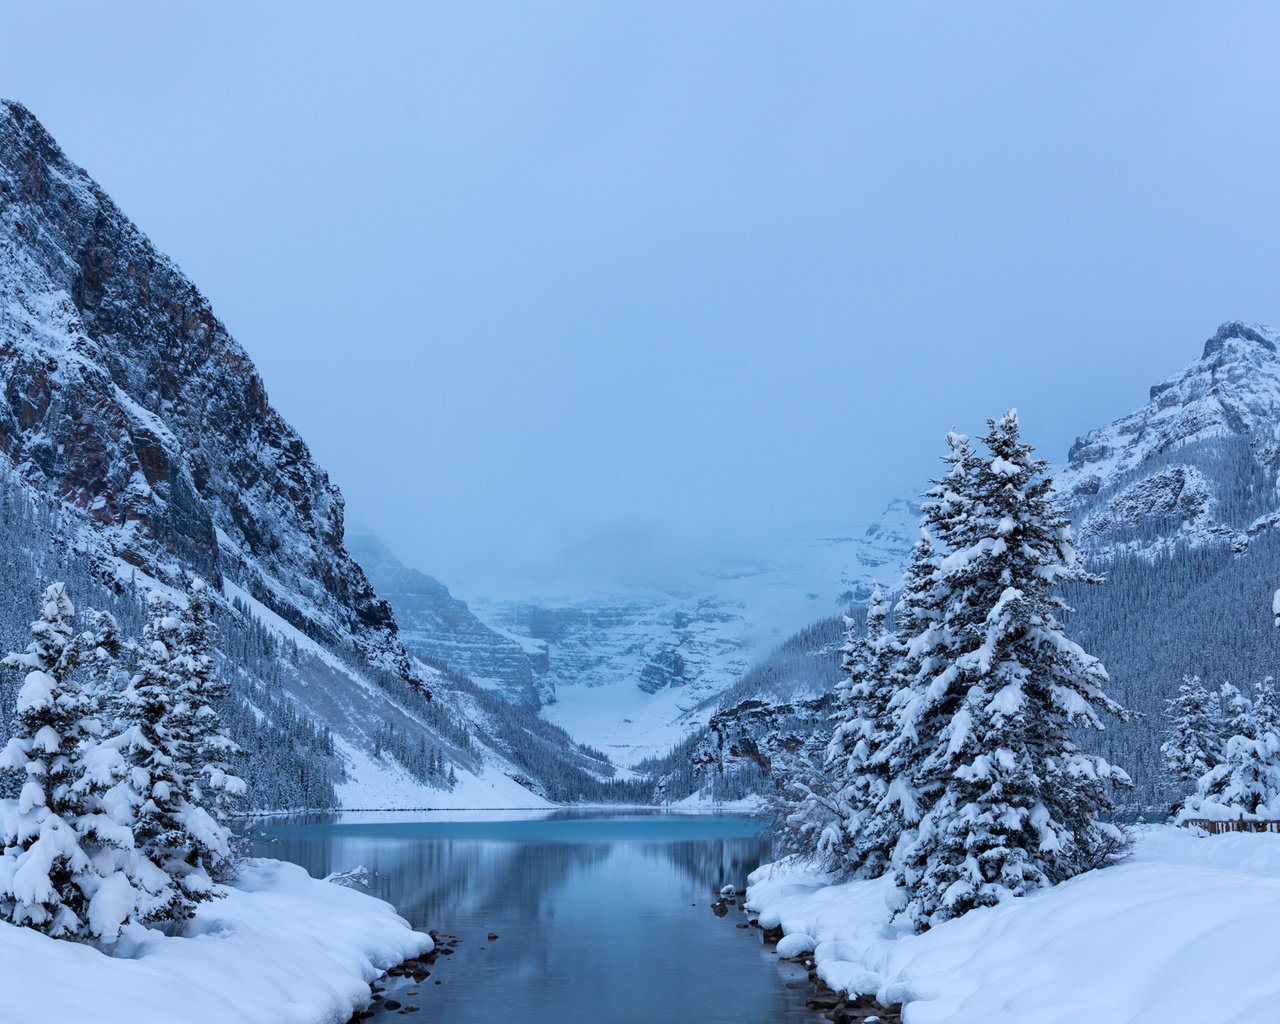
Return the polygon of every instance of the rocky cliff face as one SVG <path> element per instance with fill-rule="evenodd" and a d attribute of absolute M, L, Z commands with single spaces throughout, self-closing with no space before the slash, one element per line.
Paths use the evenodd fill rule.
<path fill-rule="evenodd" d="M 1058 489 L 1076 503 L 1097 495 L 1123 477 L 1141 469 L 1175 449 L 1196 442 L 1242 437 L 1270 442 L 1280 417 L 1280 357 L 1276 356 L 1280 334 L 1265 326 L 1229 321 L 1205 342 L 1201 358 L 1174 376 L 1150 388 L 1150 401 L 1134 412 L 1078 439 L 1069 452 L 1067 468 L 1057 475 Z"/>
<path fill-rule="evenodd" d="M 785 702 L 757 699 L 749 699 L 718 711 L 711 719 L 691 758 L 700 789 L 724 784 L 726 778 L 741 776 L 745 781 L 770 779 L 776 762 L 802 754 L 807 748 L 825 747 L 825 732 L 836 709 L 834 693 L 829 692 L 813 699 Z"/>
<path fill-rule="evenodd" d="M 1120 551 L 1154 551 L 1182 541 L 1197 544 L 1223 540 L 1242 552 L 1254 537 L 1280 522 L 1275 476 L 1280 464 L 1280 375 L 1279 334 L 1267 327 L 1231 320 L 1205 342 L 1201 357 L 1176 375 L 1150 388 L 1149 401 L 1136 411 L 1080 438 L 1070 450 L 1068 464 L 1055 478 L 1060 493 L 1074 509 L 1081 546 L 1101 557 Z"/>
<path fill-rule="evenodd" d="M 376 668 L 410 679 L 414 677 L 391 612 L 343 546 L 343 497 L 313 460 L 304 442 L 273 409 L 255 368 L 192 283 L 127 219 L 86 173 L 70 162 L 31 113 L 14 102 L 0 102 L 0 455 L 27 484 L 64 504 L 76 543 L 108 574 L 126 576 L 131 566 L 162 580 L 191 567 L 219 584 L 228 579 L 307 635 Z"/>

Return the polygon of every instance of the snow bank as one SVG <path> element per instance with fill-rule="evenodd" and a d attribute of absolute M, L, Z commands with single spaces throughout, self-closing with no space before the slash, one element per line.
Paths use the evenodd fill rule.
<path fill-rule="evenodd" d="M 389 904 L 348 888 L 313 879 L 299 866 L 270 860 L 250 860 L 227 897 L 201 906 L 185 938 L 176 938 L 132 925 L 110 957 L 87 945 L 52 939 L 31 930 L 0 922 L 0 1018 L 55 1024 L 257 1024 L 341 1024 L 369 1001 L 369 982 L 385 969 L 432 948 L 430 938 L 413 931 Z"/>
<path fill-rule="evenodd" d="M 814 942 L 817 972 L 832 988 L 875 995 L 882 1003 L 904 1002 L 904 1024 L 1077 1024 L 1166 1024 L 1170 1021 L 1200 1021 L 1221 1024 L 1274 1024 L 1280 1003 L 1280 945 L 1273 939 L 1280 926 L 1280 835 L 1238 833 L 1205 838 L 1160 825 L 1140 832 L 1134 859 L 1119 866 L 1086 874 L 1049 890 L 973 912 L 918 936 L 888 923 L 884 900 L 891 887 L 887 879 L 830 885 L 824 876 L 779 863 L 762 867 L 749 878 L 748 907 L 760 914 L 761 924 L 781 924 L 784 931 Z"/>

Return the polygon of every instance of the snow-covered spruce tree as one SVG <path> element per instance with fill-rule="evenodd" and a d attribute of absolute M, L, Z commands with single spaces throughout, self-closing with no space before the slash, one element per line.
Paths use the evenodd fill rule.
<path fill-rule="evenodd" d="M 63 584 L 57 583 L 45 589 L 40 617 L 31 624 L 32 640 L 25 652 L 7 655 L 4 666 L 27 670 L 17 701 L 17 728 L 0 756 L 0 767 L 26 775 L 18 799 L 0 804 L 0 912 L 6 920 L 59 937 L 91 937 L 112 940 L 134 909 L 134 889 L 122 868 L 133 841 L 127 829 L 101 811 L 101 796 L 118 779 L 119 763 L 99 742 L 101 732 L 94 695 L 80 686 L 73 675 L 86 656 L 95 652 L 93 633 L 76 634 L 73 627 L 74 609 Z"/>
<path fill-rule="evenodd" d="M 890 781 L 884 762 L 874 760 L 877 753 L 887 743 L 893 731 L 889 705 L 895 691 L 897 665 L 904 652 L 895 634 L 888 627 L 889 606 L 877 585 L 868 604 L 866 637 L 845 643 L 842 680 L 838 690 L 838 710 L 826 757 L 827 769 L 836 787 L 837 828 L 826 842 L 829 863 L 843 874 L 860 877 L 878 877 L 887 867 L 889 849 L 872 823 L 887 793 Z"/>
<path fill-rule="evenodd" d="M 1259 732 L 1280 732 L 1280 696 L 1277 692 L 1273 678 L 1269 676 L 1255 685 L 1254 693 L 1251 703 Z"/>
<path fill-rule="evenodd" d="M 976 465 L 967 436 L 953 432 L 948 435 L 947 471 L 926 492 L 920 536 L 914 547 L 895 614 L 897 630 L 888 653 L 888 695 L 875 750 L 868 759 L 865 770 L 883 786 L 883 795 L 861 824 L 850 860 L 864 876 L 888 869 L 898 851 L 906 846 L 930 795 L 919 791 L 921 767 L 929 749 L 929 736 L 946 702 L 931 699 L 928 685 L 942 665 L 946 592 L 940 584 L 941 553 L 935 545 L 935 536 L 947 545 L 960 543 L 962 519 L 955 514 Z"/>
<path fill-rule="evenodd" d="M 1218 701 L 1221 712 L 1219 731 L 1220 748 L 1213 763 L 1220 763 L 1224 760 L 1225 744 L 1232 735 L 1246 735 L 1254 730 L 1253 706 L 1251 700 L 1238 688 L 1227 681 L 1221 685 L 1218 694 Z"/>
<path fill-rule="evenodd" d="M 141 643 L 134 646 L 136 670 L 121 698 L 128 726 L 116 741 L 128 762 L 128 798 L 134 808 L 134 832 L 141 853 L 176 883 L 147 909 L 146 918 L 153 922 L 180 921 L 192 916 L 196 902 L 218 895 L 209 870 L 218 859 L 229 856 L 225 829 L 194 801 L 197 716 L 202 705 L 198 664 L 189 651 L 183 609 L 163 590 L 150 593 Z"/>
<path fill-rule="evenodd" d="M 1081 752 L 1069 735 L 1074 728 L 1102 728 L 1099 711 L 1126 718 L 1123 708 L 1105 694 L 1106 669 L 1068 637 L 1056 615 L 1066 606 L 1054 590 L 1062 584 L 1101 582 L 1077 564 L 1066 516 L 1055 506 L 1045 465 L 1020 438 L 1017 414 L 991 421 L 984 441 L 990 456 L 951 478 L 951 493 L 934 503 L 935 533 L 948 543 L 933 581 L 942 610 L 933 661 L 914 678 L 915 700 L 904 721 L 915 728 L 922 754 L 911 780 L 924 811 L 916 828 L 903 836 L 894 858 L 900 913 L 919 930 L 1105 864 L 1124 843 L 1119 829 L 1098 819 L 1112 808 L 1109 784 L 1128 784 L 1128 776 L 1099 757 Z"/>
<path fill-rule="evenodd" d="M 1274 695 L 1264 683 L 1255 693 L 1255 701 L 1250 701 L 1233 686 L 1223 685 L 1223 700 L 1227 707 L 1227 735 L 1218 760 L 1199 779 L 1195 792 L 1186 801 L 1177 818 L 1178 822 L 1196 818 L 1266 820 L 1280 817 L 1280 733 L 1277 729 Z"/>
<path fill-rule="evenodd" d="M 204 822 L 196 834 L 204 836 L 205 853 L 213 867 L 220 867 L 229 854 L 231 838 L 229 822 L 247 787 L 232 765 L 243 754 L 217 713 L 217 706 L 229 693 L 229 685 L 217 671 L 213 660 L 212 609 L 204 581 L 192 575 L 186 589 L 186 604 L 181 610 L 180 646 L 175 660 L 191 678 L 194 696 L 194 712 L 181 718 L 184 734 L 180 740 L 189 751 L 189 761 L 192 767 L 191 803 L 212 815 L 212 825 Z"/>
<path fill-rule="evenodd" d="M 1222 709 L 1218 693 L 1209 690 L 1197 675 L 1184 676 L 1177 695 L 1166 701 L 1167 737 L 1161 748 L 1168 776 L 1185 795 L 1192 792 L 1203 775 L 1220 760 L 1224 738 L 1222 734 Z"/>

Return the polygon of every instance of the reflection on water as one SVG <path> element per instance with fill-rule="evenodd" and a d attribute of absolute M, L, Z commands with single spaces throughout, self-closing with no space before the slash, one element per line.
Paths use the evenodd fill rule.
<path fill-rule="evenodd" d="M 422 1006 L 422 1012 L 407 1018 L 387 1011 L 379 1018 L 453 1024 L 610 1022 L 614 1024 L 783 1024 L 823 1020 L 804 1006 L 804 990 L 785 988 L 784 980 L 804 980 L 804 974 L 763 948 L 757 930 L 734 928 L 735 918 L 716 920 L 707 907 L 723 884 L 739 885 L 769 851 L 758 820 L 728 817 L 558 812 L 457 821 L 458 815 L 377 816 L 350 815 L 281 821 L 264 826 L 252 852 L 294 861 L 318 876 L 364 864 L 377 872 L 372 891 L 393 903 L 416 928 L 433 927 L 462 938 L 456 954 L 439 960 L 433 976 L 413 995 L 389 991 L 397 1000 Z"/>

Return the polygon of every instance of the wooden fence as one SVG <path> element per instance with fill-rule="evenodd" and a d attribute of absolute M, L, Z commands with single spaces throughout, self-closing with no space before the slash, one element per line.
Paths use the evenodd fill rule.
<path fill-rule="evenodd" d="M 1274 833 L 1280 833 L 1280 820 L 1222 820 L 1200 819 L 1186 819 L 1181 823 L 1188 827 L 1198 827 L 1211 834 L 1221 834 L 1231 832 Z"/>

